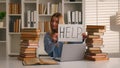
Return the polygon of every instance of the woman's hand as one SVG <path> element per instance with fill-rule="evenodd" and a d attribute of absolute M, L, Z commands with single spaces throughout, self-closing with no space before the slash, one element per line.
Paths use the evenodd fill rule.
<path fill-rule="evenodd" d="M 56 43 L 58 40 L 58 33 L 54 33 L 53 35 L 52 33 L 52 41 Z"/>
<path fill-rule="evenodd" d="M 87 37 L 86 33 L 82 33 L 83 39 L 87 38 Z"/>

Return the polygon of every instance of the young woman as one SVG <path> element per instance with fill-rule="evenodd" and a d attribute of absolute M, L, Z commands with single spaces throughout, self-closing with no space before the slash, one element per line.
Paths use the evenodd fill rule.
<path fill-rule="evenodd" d="M 50 25 L 51 31 L 46 33 L 44 39 L 44 46 L 45 50 L 48 54 L 50 56 L 54 58 L 62 56 L 61 55 L 61 54 L 63 43 L 61 42 L 56 41 L 58 40 L 58 24 L 63 24 L 64 23 L 63 18 L 61 13 L 57 13 L 53 14 L 53 16 L 51 18 Z"/>
<path fill-rule="evenodd" d="M 63 44 L 63 42 L 59 42 L 57 41 L 58 39 L 58 24 L 64 24 L 64 21 L 61 13 L 57 13 L 53 14 L 53 15 L 51 19 L 50 24 L 51 31 L 46 33 L 44 39 L 44 46 L 45 50 L 48 54 L 50 56 L 54 58 L 59 57 L 61 57 L 62 48 Z M 82 36 L 83 34 L 83 38 L 85 38 L 85 34 L 83 32 Z M 75 42 L 70 42 L 68 43 L 72 44 Z M 84 43 L 82 42 L 77 42 L 80 43 Z"/>

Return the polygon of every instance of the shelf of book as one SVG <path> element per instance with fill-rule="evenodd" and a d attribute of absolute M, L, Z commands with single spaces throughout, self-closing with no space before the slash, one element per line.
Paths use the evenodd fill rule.
<path fill-rule="evenodd" d="M 68 1 L 64 1 L 64 4 L 71 4 L 82 3 L 82 1 L 78 1 L 72 2 Z"/>
<path fill-rule="evenodd" d="M 17 34 L 22 34 L 19 32 L 9 32 L 10 35 Z"/>
<path fill-rule="evenodd" d="M 36 3 L 36 1 L 24 1 L 24 3 Z"/>
<path fill-rule="evenodd" d="M 35 27 L 24 27 L 21 29 L 38 29 Z"/>
<path fill-rule="evenodd" d="M 21 16 L 21 14 L 9 14 L 9 16 Z"/>
<path fill-rule="evenodd" d="M 6 29 L 6 27 L 0 27 L 0 29 Z"/>
<path fill-rule="evenodd" d="M 6 43 L 6 41 L 0 41 L 0 43 Z"/>
<path fill-rule="evenodd" d="M 40 18 L 42 16 L 52 16 L 52 14 L 39 14 Z"/>
<path fill-rule="evenodd" d="M 6 3 L 6 1 L 0 1 L 0 3 Z"/>

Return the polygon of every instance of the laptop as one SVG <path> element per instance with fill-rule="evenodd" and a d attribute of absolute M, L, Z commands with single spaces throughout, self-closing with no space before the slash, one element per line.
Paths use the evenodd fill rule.
<path fill-rule="evenodd" d="M 61 58 L 56 58 L 54 59 L 62 62 L 67 61 L 78 61 L 84 59 L 85 52 L 86 48 L 85 44 L 64 44 L 62 50 Z"/>

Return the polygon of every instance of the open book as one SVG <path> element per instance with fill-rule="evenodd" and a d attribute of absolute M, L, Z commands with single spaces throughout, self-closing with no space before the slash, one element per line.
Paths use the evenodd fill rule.
<path fill-rule="evenodd" d="M 24 58 L 23 63 L 23 65 L 51 65 L 58 64 L 58 62 L 52 59 L 48 58 Z"/>

